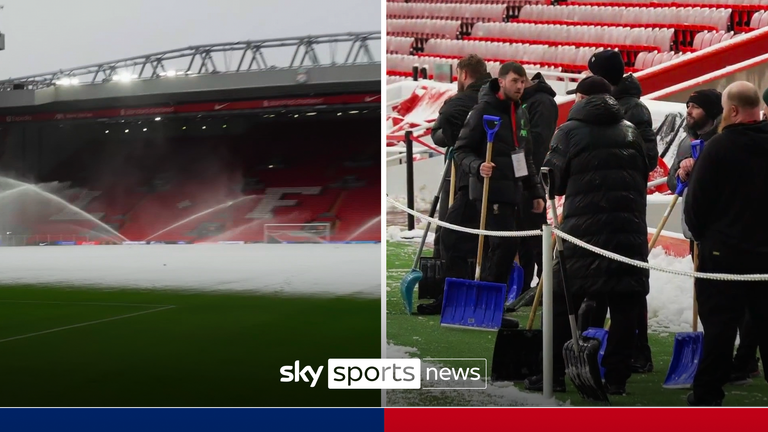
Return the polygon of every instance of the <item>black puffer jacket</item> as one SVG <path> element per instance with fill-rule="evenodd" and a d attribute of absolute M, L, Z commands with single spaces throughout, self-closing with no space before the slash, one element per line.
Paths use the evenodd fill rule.
<path fill-rule="evenodd" d="M 568 121 L 557 130 L 553 138 L 551 150 L 543 164 L 553 170 L 553 186 L 556 196 L 566 195 L 561 230 L 596 247 L 636 260 L 646 262 L 648 254 L 646 212 L 647 195 L 646 191 L 648 168 L 642 139 L 634 126 L 624 120 L 619 104 L 609 95 L 596 95 L 576 103 L 570 112 Z M 589 295 L 612 293 L 649 293 L 649 271 L 606 258 L 566 241 L 564 245 L 568 269 L 569 290 Z"/>
<path fill-rule="evenodd" d="M 499 116 L 501 123 L 493 142 L 492 161 L 495 165 L 490 180 L 488 203 L 522 204 L 524 191 L 532 198 L 544 198 L 544 192 L 537 171 L 533 165 L 530 138 L 528 131 L 529 123 L 527 116 L 520 103 L 498 98 L 500 87 L 497 79 L 493 79 L 480 90 L 479 103 L 470 113 L 459 135 L 455 148 L 457 161 L 470 177 L 469 182 L 470 199 L 482 200 L 483 178 L 479 172 L 480 165 L 485 162 L 487 147 L 487 136 L 484 126 L 483 115 Z M 518 149 L 524 149 L 527 168 L 527 175 L 519 178 L 515 177 L 512 158 L 512 152 Z"/>
<path fill-rule="evenodd" d="M 528 115 L 530 122 L 529 134 L 531 142 L 533 164 L 539 170 L 549 150 L 551 140 L 557 125 L 558 115 L 558 107 L 555 99 L 556 93 L 539 72 L 530 79 L 534 83 L 525 89 L 521 99 L 522 105 Z"/>
<path fill-rule="evenodd" d="M 730 253 L 748 254 L 753 253 L 768 254 L 768 232 L 765 228 L 764 216 L 755 200 L 761 200 L 768 195 L 768 171 L 765 166 L 768 155 L 768 120 L 752 123 L 738 123 L 725 126 L 721 132 L 706 142 L 691 175 L 684 214 L 686 223 L 695 240 L 719 250 L 725 260 Z"/>
<path fill-rule="evenodd" d="M 650 111 L 640 99 L 642 92 L 641 86 L 639 82 L 631 73 L 621 79 L 623 80 L 613 89 L 612 95 L 618 102 L 624 115 L 624 119 L 633 124 L 637 129 L 643 140 L 647 159 L 649 166 L 649 173 L 657 167 L 659 155 L 656 136 L 653 126 L 653 120 Z"/>
<path fill-rule="evenodd" d="M 458 138 L 460 132 L 470 111 L 478 102 L 478 94 L 481 88 L 485 85 L 492 79 L 492 75 L 487 74 L 466 86 L 464 90 L 445 101 L 432 128 L 431 137 L 435 145 L 444 148 L 454 147 Z M 459 168 L 456 172 L 456 190 L 468 186 L 468 176 Z M 450 173 L 447 179 L 450 180 Z"/>

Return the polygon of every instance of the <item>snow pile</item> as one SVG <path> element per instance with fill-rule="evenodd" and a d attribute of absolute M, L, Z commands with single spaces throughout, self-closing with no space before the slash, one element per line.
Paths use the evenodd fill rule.
<path fill-rule="evenodd" d="M 196 245 L 75 246 L 0 247 L 0 260 L 3 264 L 1 284 L 48 284 L 66 286 L 174 289 L 191 290 L 257 292 L 297 295 L 353 295 L 371 298 L 381 298 L 381 246 L 377 244 L 336 245 L 332 244 L 252 244 L 236 245 L 202 244 Z"/>
<path fill-rule="evenodd" d="M 424 229 L 415 229 L 410 231 L 406 231 L 399 227 L 393 226 L 387 227 L 387 237 L 389 241 L 412 242 L 419 244 L 424 234 Z M 427 243 L 433 244 L 435 236 L 434 232 L 430 231 L 427 236 Z"/>
<path fill-rule="evenodd" d="M 438 389 L 432 390 L 423 388 L 418 390 L 387 390 L 387 406 L 462 406 L 475 407 L 482 406 L 486 407 L 497 406 L 555 406 L 570 405 L 556 400 L 545 399 L 540 393 L 529 393 L 522 391 L 510 384 L 505 386 L 488 383 L 488 388 L 471 390 L 461 389 Z M 387 344 L 386 358 L 409 358 L 418 357 L 418 349 Z M 440 368 L 439 364 L 421 361 L 421 375 L 425 378 L 427 368 Z M 466 387 L 469 385 L 460 381 L 451 382 L 451 387 Z"/>
<path fill-rule="evenodd" d="M 692 331 L 693 284 L 693 278 L 665 273 L 657 271 L 650 271 L 650 292 L 648 296 L 649 328 L 655 332 L 687 332 Z M 649 263 L 664 268 L 686 271 L 693 271 L 693 263 L 690 257 L 678 258 L 666 255 L 661 247 L 656 247 L 649 256 Z"/>

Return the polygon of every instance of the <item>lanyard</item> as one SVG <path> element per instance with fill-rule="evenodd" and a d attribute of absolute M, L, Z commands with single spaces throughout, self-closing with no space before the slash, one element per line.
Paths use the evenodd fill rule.
<path fill-rule="evenodd" d="M 519 147 L 517 138 L 516 127 L 516 111 L 514 103 L 511 106 L 511 117 L 513 136 L 515 147 L 517 150 Z"/>

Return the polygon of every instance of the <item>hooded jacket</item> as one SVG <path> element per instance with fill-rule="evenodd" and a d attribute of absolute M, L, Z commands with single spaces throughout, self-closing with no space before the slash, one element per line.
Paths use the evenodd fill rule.
<path fill-rule="evenodd" d="M 618 85 L 613 88 L 612 95 L 618 102 L 624 115 L 624 119 L 633 124 L 637 129 L 643 140 L 649 167 L 649 173 L 657 167 L 659 155 L 656 136 L 653 126 L 653 121 L 650 111 L 640 99 L 642 92 L 641 86 L 638 80 L 631 73 L 622 78 Z"/>
<path fill-rule="evenodd" d="M 691 141 L 701 139 L 706 143 L 718 133 L 718 126 L 722 117 L 720 115 L 708 130 L 701 134 L 691 131 L 688 133 L 690 140 L 681 142 L 677 150 L 675 159 L 670 169 L 667 180 L 667 185 L 670 191 L 674 193 L 677 187 L 677 179 L 676 174 L 680 167 L 681 161 L 692 157 Z M 685 222 L 684 211 L 688 193 L 687 187 L 681 198 L 681 223 L 683 234 L 687 239 L 691 240 L 692 236 Z M 692 173 L 689 176 L 689 186 L 690 180 Z"/>
<path fill-rule="evenodd" d="M 646 213 L 648 164 L 642 138 L 636 128 L 623 118 L 623 113 L 617 101 L 608 95 L 595 95 L 576 103 L 570 112 L 568 120 L 554 134 L 551 150 L 543 164 L 552 171 L 551 186 L 557 196 L 566 195 L 563 210 L 561 230 L 599 248 L 646 263 L 648 254 Z M 614 293 L 649 293 L 649 271 L 606 258 L 569 242 L 564 242 L 564 253 L 567 258 L 568 282 L 573 291 L 587 296 Z"/>
<path fill-rule="evenodd" d="M 685 211 L 685 221 L 695 241 L 707 244 L 711 247 L 722 248 L 747 253 L 768 253 L 768 230 L 764 229 L 764 215 L 759 210 L 761 204 L 754 202 L 768 196 L 768 171 L 765 167 L 768 159 L 768 120 L 759 122 L 728 125 L 706 143 L 696 163 L 690 180 Z"/>
<path fill-rule="evenodd" d="M 493 77 L 487 73 L 485 75 L 466 86 L 464 90 L 446 100 L 440 110 L 436 121 L 432 128 L 431 137 L 435 145 L 444 148 L 454 147 L 458 138 L 460 132 L 470 111 L 478 102 L 478 95 L 481 88 L 489 82 Z M 468 186 L 468 176 L 461 169 L 457 169 L 456 174 L 456 190 Z M 445 180 L 450 180 L 450 175 Z"/>
<path fill-rule="evenodd" d="M 457 162 L 469 176 L 469 186 L 470 198 L 478 201 L 482 199 L 483 179 L 479 172 L 480 165 L 485 162 L 487 149 L 487 135 L 484 126 L 483 115 L 499 116 L 501 123 L 493 141 L 492 161 L 495 165 L 490 180 L 488 203 L 522 204 L 524 191 L 532 198 L 544 198 L 544 192 L 536 169 L 533 164 L 529 128 L 529 120 L 519 101 L 514 103 L 509 100 L 499 98 L 500 87 L 498 79 L 492 79 L 480 90 L 479 102 L 470 113 L 459 135 L 455 148 Z M 524 151 L 527 175 L 516 177 L 514 171 L 512 153 L 519 149 Z"/>
<path fill-rule="evenodd" d="M 530 121 L 529 135 L 531 143 L 533 163 L 538 173 L 549 150 L 551 140 L 557 125 L 558 115 L 558 107 L 555 99 L 556 93 L 546 81 L 540 72 L 531 77 L 533 84 L 525 89 L 521 99 L 522 105 L 526 112 Z"/>

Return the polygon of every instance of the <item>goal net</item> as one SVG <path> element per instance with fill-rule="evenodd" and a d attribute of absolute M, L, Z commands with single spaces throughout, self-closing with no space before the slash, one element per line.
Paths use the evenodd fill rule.
<path fill-rule="evenodd" d="M 268 224 L 264 225 L 264 243 L 326 243 L 330 241 L 331 227 L 331 223 L 310 223 L 306 224 Z"/>

